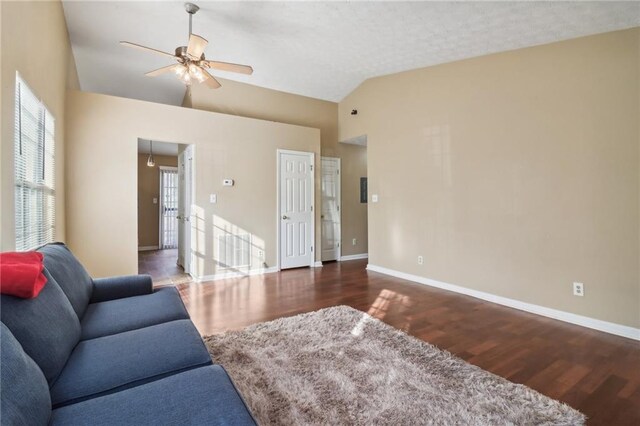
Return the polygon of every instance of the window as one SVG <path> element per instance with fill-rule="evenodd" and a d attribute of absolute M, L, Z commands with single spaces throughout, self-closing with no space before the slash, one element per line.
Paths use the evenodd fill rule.
<path fill-rule="evenodd" d="M 43 104 L 33 93 L 24 81 L 17 74 L 16 85 L 14 150 L 15 196 L 15 221 L 16 251 L 30 250 L 53 241 L 55 233 L 55 191 L 54 118 Z"/>

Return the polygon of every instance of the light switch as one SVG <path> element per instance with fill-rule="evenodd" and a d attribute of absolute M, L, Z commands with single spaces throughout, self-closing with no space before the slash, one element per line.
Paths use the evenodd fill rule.
<path fill-rule="evenodd" d="M 233 186 L 234 184 L 234 180 L 232 179 L 223 179 L 223 186 Z"/>
<path fill-rule="evenodd" d="M 153 200 L 153 204 L 157 204 L 158 202 L 158 198 L 155 198 L 154 196 Z"/>
<path fill-rule="evenodd" d="M 217 202 L 217 195 L 215 194 L 210 194 L 210 203 L 214 204 L 215 203 Z"/>
<path fill-rule="evenodd" d="M 372 194 L 372 201 L 373 203 L 377 203 L 378 201 L 378 195 L 376 194 Z"/>

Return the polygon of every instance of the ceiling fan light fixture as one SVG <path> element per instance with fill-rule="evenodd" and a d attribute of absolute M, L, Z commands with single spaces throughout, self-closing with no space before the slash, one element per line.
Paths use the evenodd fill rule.
<path fill-rule="evenodd" d="M 187 71 L 180 76 L 180 78 L 184 84 L 189 85 L 191 84 L 191 76 L 189 72 Z"/>
<path fill-rule="evenodd" d="M 181 78 L 183 74 L 187 72 L 187 67 L 184 65 L 181 64 L 177 66 L 176 67 L 174 71 L 176 75 L 180 78 Z"/>
<path fill-rule="evenodd" d="M 188 85 L 192 83 L 194 79 L 195 80 L 201 83 L 207 79 L 201 67 L 192 62 L 188 64 L 181 64 L 180 66 L 176 67 L 175 72 L 178 78 L 184 83 Z"/>
<path fill-rule="evenodd" d="M 203 82 L 205 79 L 204 72 L 203 74 L 202 69 L 198 66 L 193 63 L 189 65 L 189 74 L 199 82 Z"/>

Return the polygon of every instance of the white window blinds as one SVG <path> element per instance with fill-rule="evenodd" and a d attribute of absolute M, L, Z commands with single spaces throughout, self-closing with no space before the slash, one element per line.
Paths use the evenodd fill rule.
<path fill-rule="evenodd" d="M 15 188 L 15 221 L 16 251 L 31 250 L 54 240 L 55 230 L 55 187 L 54 118 L 46 108 L 19 76 L 16 76 L 14 150 Z"/>

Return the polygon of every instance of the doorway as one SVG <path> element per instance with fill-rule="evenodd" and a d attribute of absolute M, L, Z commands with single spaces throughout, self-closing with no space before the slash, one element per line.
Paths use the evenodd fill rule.
<path fill-rule="evenodd" d="M 323 244 L 323 260 L 333 259 L 337 250 L 337 261 L 348 261 L 368 258 L 368 213 L 369 199 L 367 153 L 367 135 L 362 135 L 357 137 L 339 142 L 337 149 L 327 154 L 340 159 L 337 183 L 340 191 L 336 194 L 337 202 L 331 201 L 333 190 L 329 187 L 326 197 L 323 191 L 323 203 L 330 205 L 323 207 L 322 213 L 327 220 L 327 214 L 332 214 L 338 217 L 339 225 L 330 225 L 333 220 L 323 223 L 323 233 L 327 227 L 327 232 L 330 238 L 322 238 Z M 323 161 L 326 167 L 335 170 L 335 165 L 329 161 Z M 322 174 L 325 181 L 334 172 L 328 171 Z M 333 234 L 338 243 L 332 244 Z M 334 248 L 339 243 L 339 251 Z M 328 184 L 323 183 L 323 188 Z"/>
<path fill-rule="evenodd" d="M 341 256 L 341 215 L 340 211 L 341 193 L 341 176 L 340 174 L 341 162 L 340 158 L 328 157 L 321 157 L 321 177 L 322 207 L 321 216 L 322 248 L 321 258 L 322 262 L 339 260 Z"/>
<path fill-rule="evenodd" d="M 152 276 L 154 285 L 171 285 L 192 281 L 190 276 L 179 258 L 180 253 L 190 253 L 190 249 L 181 238 L 181 228 L 185 224 L 180 220 L 181 202 L 186 192 L 190 194 L 193 189 L 189 179 L 180 179 L 181 168 L 179 162 L 181 155 L 188 150 L 188 145 L 145 139 L 138 139 L 138 271 Z"/>
<path fill-rule="evenodd" d="M 277 150 L 278 184 L 277 188 L 278 208 L 278 263 L 280 269 L 294 268 L 314 265 L 314 238 L 315 233 L 314 208 L 315 187 L 314 182 L 314 153 L 284 150 Z"/>

